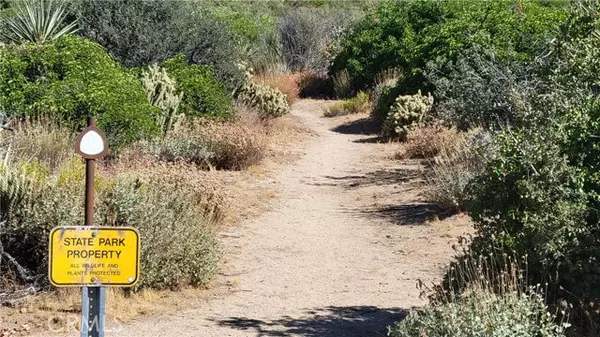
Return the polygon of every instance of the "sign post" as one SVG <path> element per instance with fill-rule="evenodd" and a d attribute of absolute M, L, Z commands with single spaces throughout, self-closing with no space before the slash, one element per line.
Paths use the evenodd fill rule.
<path fill-rule="evenodd" d="M 93 226 L 94 210 L 94 188 L 95 160 L 104 156 L 108 153 L 108 144 L 102 132 L 96 128 L 96 122 L 94 118 L 88 116 L 88 127 L 84 129 L 78 138 L 76 144 L 78 153 L 82 155 L 86 161 L 85 205 L 85 213 L 84 226 Z M 104 313 L 106 296 L 106 288 L 95 286 L 90 287 L 84 286 L 82 290 L 82 306 L 81 329 L 81 337 L 104 337 L 105 323 Z"/>
<path fill-rule="evenodd" d="M 94 225 L 94 186 L 95 160 L 108 155 L 108 143 L 106 137 L 97 127 L 94 118 L 88 118 L 88 125 L 77 138 L 76 150 L 86 161 L 85 203 L 84 208 L 84 226 L 63 226 L 53 229 L 49 237 L 49 280 L 56 287 L 82 287 L 81 337 L 104 337 L 105 325 L 106 286 L 133 287 L 139 279 L 140 235 L 136 229 L 128 227 L 110 227 Z"/>

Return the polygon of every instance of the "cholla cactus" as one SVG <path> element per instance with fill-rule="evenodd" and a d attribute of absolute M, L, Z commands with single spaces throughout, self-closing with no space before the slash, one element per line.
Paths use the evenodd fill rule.
<path fill-rule="evenodd" d="M 264 85 L 258 84 L 253 82 L 253 77 L 250 68 L 245 67 L 243 66 L 245 77 L 245 84 L 236 91 L 237 98 L 245 104 L 258 109 L 263 118 L 273 118 L 282 116 L 290 112 L 290 108 L 286 96 L 280 90 Z"/>
<path fill-rule="evenodd" d="M 434 102 L 430 93 L 426 96 L 422 95 L 420 89 L 417 94 L 413 95 L 399 96 L 391 107 L 383 126 L 383 130 L 385 135 L 402 139 L 406 139 L 409 131 L 421 123 L 426 115 L 430 110 Z"/>
<path fill-rule="evenodd" d="M 144 72 L 142 76 L 142 83 L 146 91 L 149 102 L 161 110 L 161 115 L 157 117 L 157 122 L 162 127 L 164 137 L 184 114 L 178 114 L 178 107 L 183 97 L 183 93 L 176 93 L 176 82 L 169 77 L 165 69 L 160 67 L 156 64 L 149 66 L 148 72 Z"/>

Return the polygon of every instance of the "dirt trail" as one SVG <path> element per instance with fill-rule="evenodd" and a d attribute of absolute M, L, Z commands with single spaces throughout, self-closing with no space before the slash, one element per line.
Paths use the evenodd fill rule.
<path fill-rule="evenodd" d="M 298 161 L 282 170 L 271 182 L 280 195 L 273 202 L 272 211 L 245 223 L 228 229 L 223 235 L 227 263 L 217 281 L 219 291 L 190 308 L 171 315 L 146 317 L 130 325 L 112 326 L 106 337 L 307 336 L 324 337 L 357 336 L 383 336 L 386 326 L 403 317 L 405 310 L 423 303 L 415 286 L 417 279 L 432 281 L 440 277 L 441 268 L 453 254 L 449 244 L 465 229 L 465 219 L 459 217 L 421 224 L 436 213 L 431 206 L 419 202 L 417 177 L 419 166 L 415 164 L 397 163 L 383 158 L 389 153 L 390 145 L 372 142 L 375 136 L 362 134 L 369 127 L 361 120 L 335 128 L 344 121 L 321 118 L 324 102 L 307 100 L 296 104 L 292 112 L 315 134 L 306 145 L 302 156 Z"/>

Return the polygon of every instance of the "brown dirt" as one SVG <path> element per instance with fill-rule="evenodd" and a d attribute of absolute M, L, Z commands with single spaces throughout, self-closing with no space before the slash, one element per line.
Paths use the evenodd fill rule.
<path fill-rule="evenodd" d="M 325 101 L 302 100 L 295 105 L 292 113 L 314 136 L 302 146 L 302 156 L 292 164 L 279 164 L 281 169 L 274 177 L 261 182 L 277 193 L 277 197 L 264 200 L 271 211 L 223 229 L 222 239 L 226 252 L 225 262 L 214 288 L 206 298 L 186 298 L 182 293 L 182 305 L 176 313 L 150 315 L 130 324 L 121 323 L 109 317 L 106 337 L 131 337 L 164 336 L 168 337 L 225 336 L 384 336 L 386 326 L 403 317 L 407 309 L 424 304 L 416 287 L 419 280 L 428 283 L 439 280 L 443 267 L 453 255 L 452 245 L 456 237 L 470 230 L 468 219 L 463 216 L 446 217 L 433 206 L 422 202 L 420 180 L 421 166 L 416 162 L 390 160 L 397 149 L 397 145 L 380 143 L 364 115 L 331 119 L 322 118 Z M 43 332 L 37 336 L 78 336 L 72 327 L 70 331 Z"/>

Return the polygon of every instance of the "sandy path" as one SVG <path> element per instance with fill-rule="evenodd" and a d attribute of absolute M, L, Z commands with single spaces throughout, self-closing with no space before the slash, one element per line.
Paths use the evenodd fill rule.
<path fill-rule="evenodd" d="M 450 243 L 464 228 L 464 219 L 453 219 L 428 225 L 410 224 L 420 222 L 430 215 L 429 206 L 419 203 L 414 184 L 408 179 L 418 167 L 381 159 L 389 145 L 369 142 L 372 137 L 359 134 L 360 122 L 353 127 L 343 127 L 333 131 L 334 121 L 322 118 L 322 101 L 300 101 L 292 111 L 315 135 L 306 145 L 304 154 L 298 161 L 282 170 L 272 182 L 280 197 L 273 201 L 272 210 L 258 218 L 230 229 L 223 235 L 227 262 L 217 283 L 229 285 L 228 289 L 201 301 L 193 308 L 171 315 L 147 317 L 131 325 L 113 327 L 105 337 L 296 336 L 385 336 L 385 327 L 403 316 L 404 310 L 423 303 L 415 286 L 418 278 L 430 281 L 439 276 L 441 268 L 451 254 Z"/>

